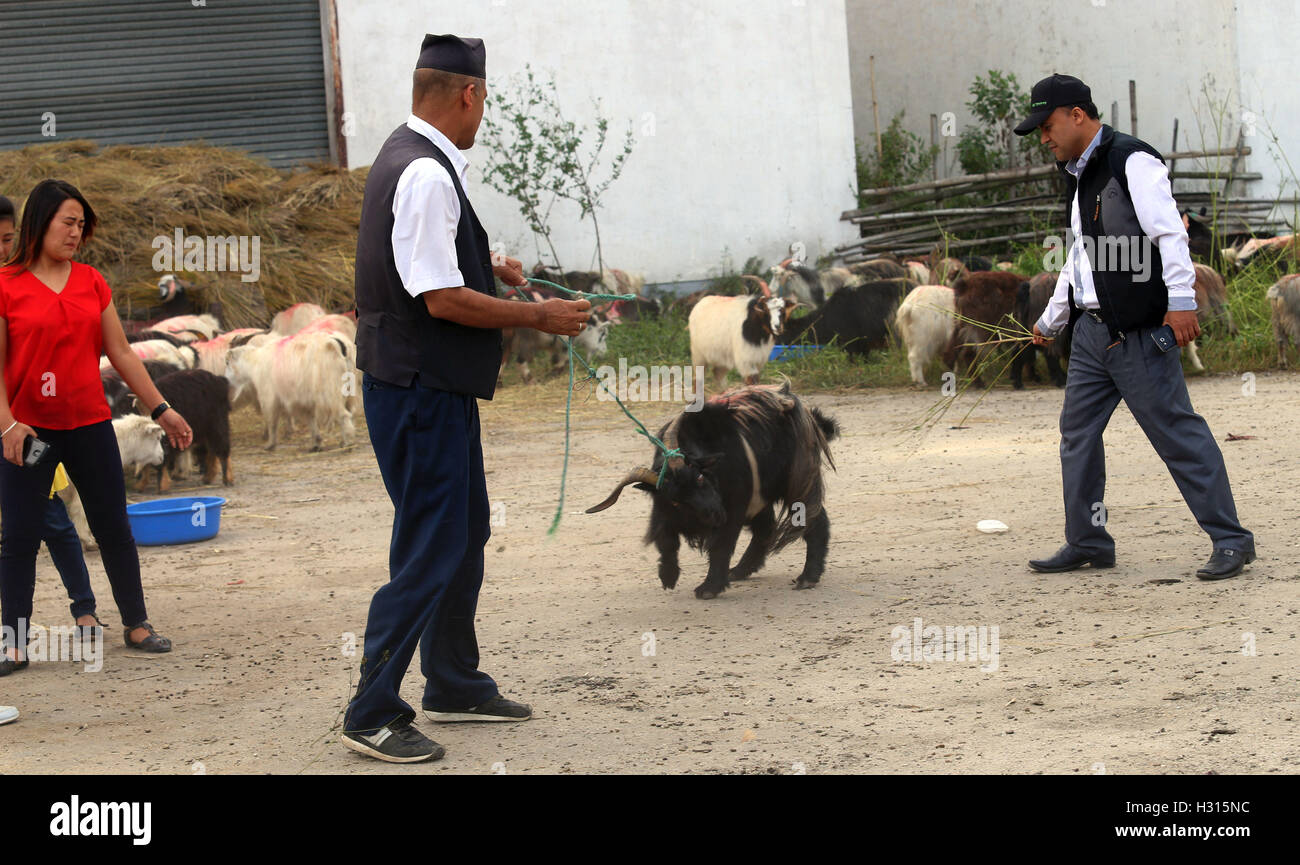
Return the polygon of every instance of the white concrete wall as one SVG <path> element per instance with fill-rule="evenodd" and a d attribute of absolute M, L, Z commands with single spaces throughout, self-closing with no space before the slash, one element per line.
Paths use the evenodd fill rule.
<path fill-rule="evenodd" d="M 1252 195 L 1269 198 L 1276 193 L 1280 176 L 1263 150 L 1266 118 L 1272 122 L 1294 164 L 1300 169 L 1300 91 L 1295 86 L 1295 47 L 1300 38 L 1300 2 L 1292 0 L 1056 0 L 1047 4 L 1037 0 L 847 0 L 855 110 L 855 135 L 866 144 L 874 140 L 868 58 L 875 54 L 876 89 L 882 128 L 897 110 L 906 108 L 906 127 L 929 142 L 929 115 L 955 112 L 959 131 L 971 117 L 965 106 L 971 81 L 992 68 L 1015 73 L 1026 88 L 1053 71 L 1076 75 L 1089 84 L 1104 120 L 1130 133 L 1128 80 L 1137 81 L 1138 135 L 1164 152 L 1170 149 L 1174 118 L 1180 121 L 1179 150 L 1218 146 L 1202 87 L 1207 81 L 1217 99 L 1228 102 L 1224 147 L 1234 144 L 1242 102 L 1260 117 L 1248 167 L 1266 177 L 1248 188 Z M 1119 123 L 1109 117 L 1112 100 L 1119 102 Z M 947 142 L 950 162 L 956 163 L 955 140 Z"/>
<path fill-rule="evenodd" d="M 635 145 L 622 177 L 609 190 L 600 219 L 606 265 L 644 273 L 651 282 L 704 277 L 719 268 L 726 249 L 738 269 L 749 255 L 760 255 L 769 264 L 784 256 L 792 240 L 802 240 L 813 257 L 854 237 L 839 215 L 854 205 L 853 122 L 844 0 L 655 0 L 466 0 L 434 4 L 423 0 L 338 0 L 339 35 L 345 110 L 355 115 L 355 134 L 348 139 L 349 164 L 368 165 L 388 134 L 409 112 L 411 73 L 425 32 L 478 36 L 486 41 L 489 94 L 529 63 L 535 72 L 554 71 L 565 110 L 581 121 L 592 118 L 591 100 L 598 97 L 614 131 L 633 121 Z M 487 188 L 471 167 L 469 195 L 495 244 L 532 265 L 538 254 L 515 204 Z M 579 224 L 577 207 L 558 204 L 555 239 L 566 268 L 587 269 L 594 261 L 594 235 L 589 221 Z M 482 143 L 467 153 L 473 166 L 483 164 Z M 652 117 L 654 134 L 643 134 Z"/>
<path fill-rule="evenodd" d="M 1254 149 L 1248 165 L 1263 175 L 1263 180 L 1250 186 L 1252 193 L 1259 192 L 1261 197 L 1300 198 L 1300 183 L 1296 180 L 1300 170 L 1300 90 L 1296 88 L 1297 66 L 1297 45 L 1300 41 L 1300 0 L 1238 0 L 1236 28 L 1239 75 L 1237 83 L 1247 122 L 1246 142 Z M 1283 208 L 1286 219 L 1295 219 L 1295 207 L 1290 205 Z"/>

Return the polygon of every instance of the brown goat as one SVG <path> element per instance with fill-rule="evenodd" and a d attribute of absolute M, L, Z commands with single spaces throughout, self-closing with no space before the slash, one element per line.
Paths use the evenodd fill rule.
<path fill-rule="evenodd" d="M 1203 328 L 1213 322 L 1222 321 L 1231 335 L 1238 332 L 1227 305 L 1227 291 L 1224 279 L 1217 271 L 1207 265 L 1194 263 L 1195 277 L 1194 289 L 1197 306 L 1198 321 Z"/>
<path fill-rule="evenodd" d="M 1272 309 L 1272 322 L 1278 349 L 1278 367 L 1287 367 L 1286 353 L 1287 341 L 1300 346 L 1300 274 L 1292 274 L 1283 277 L 1266 291 L 1266 296 Z"/>
<path fill-rule="evenodd" d="M 970 272 L 953 286 L 956 311 L 959 316 L 989 325 L 1007 324 L 1007 319 L 1014 319 L 1015 304 L 1022 285 L 1027 285 L 1024 276 L 1008 271 Z M 965 361 L 967 369 L 975 371 L 974 384 L 981 389 L 985 385 L 978 373 L 980 366 L 996 347 L 991 345 L 974 346 L 996 339 L 996 335 L 985 327 L 970 323 L 959 318 L 951 341 L 942 361 L 955 372 L 959 361 Z"/>

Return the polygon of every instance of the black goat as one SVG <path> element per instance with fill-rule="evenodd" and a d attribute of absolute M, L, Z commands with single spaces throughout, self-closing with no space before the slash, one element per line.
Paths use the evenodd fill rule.
<path fill-rule="evenodd" d="M 133 401 L 134 395 L 114 367 L 101 371 L 101 381 L 112 418 L 118 418 L 134 411 Z M 151 360 L 141 361 L 152 381 L 178 371 L 175 366 L 161 361 Z"/>
<path fill-rule="evenodd" d="M 852 273 L 872 280 L 904 278 L 908 275 L 907 269 L 897 261 L 886 258 L 878 258 L 856 264 L 850 265 L 846 268 Z"/>
<path fill-rule="evenodd" d="M 1060 360 L 1068 357 L 1069 339 L 1069 325 L 1063 327 L 1054 340 L 1045 346 L 1036 346 L 1031 343 L 1017 353 L 1012 363 L 1012 379 L 1015 390 L 1023 389 L 1023 374 L 1027 366 L 1029 379 L 1036 382 L 1035 357 L 1038 352 L 1043 354 L 1050 377 L 1057 387 L 1065 387 L 1066 377 L 1061 367 Z M 1028 329 L 1032 329 L 1044 312 L 1054 292 L 1059 274 L 1054 272 L 1044 272 L 1033 277 L 1030 281 L 1019 286 L 1014 308 L 1014 315 L 1018 322 Z"/>
<path fill-rule="evenodd" d="M 835 341 L 853 360 L 865 359 L 871 350 L 885 348 L 889 337 L 889 324 L 900 301 L 915 284 L 905 279 L 884 279 L 841 288 L 822 306 L 802 318 L 790 320 L 780 337 L 783 343 L 795 344 L 804 339 L 822 345 Z"/>
<path fill-rule="evenodd" d="M 834 468 L 828 444 L 840 433 L 836 421 L 805 405 L 785 385 L 778 386 L 749 386 L 730 391 L 707 401 L 697 412 L 684 412 L 658 432 L 666 447 L 681 451 L 682 456 L 669 459 L 662 485 L 657 484 L 664 453 L 658 449 L 651 467 L 636 467 L 623 479 L 605 501 L 587 510 L 590 514 L 612 506 L 629 483 L 653 495 L 653 504 L 645 544 L 654 543 L 659 553 L 659 578 L 665 590 L 675 588 L 680 574 L 678 554 L 681 539 L 709 556 L 708 575 L 695 590 L 696 598 L 712 599 L 728 587 L 730 580 L 746 579 L 764 566 L 767 555 L 802 537 L 806 544 L 805 566 L 794 582 L 796 590 L 816 586 L 824 570 L 831 525 L 823 505 L 822 460 Z M 752 538 L 736 567 L 728 568 L 743 527 L 749 526 Z M 779 518 L 774 508 L 778 501 L 782 506 Z"/>
<path fill-rule="evenodd" d="M 158 379 L 155 383 L 166 402 L 185 418 L 193 433 L 194 457 L 204 467 L 203 482 L 209 484 L 215 481 L 218 460 L 221 464 L 223 483 L 228 486 L 233 483 L 230 462 L 231 439 L 229 419 L 231 408 L 229 382 L 223 377 L 198 368 L 173 372 Z M 165 461 L 159 468 L 158 490 L 165 493 L 170 487 L 170 473 L 174 467 L 178 452 L 163 438 Z M 148 413 L 137 401 L 136 408 L 142 414 Z"/>

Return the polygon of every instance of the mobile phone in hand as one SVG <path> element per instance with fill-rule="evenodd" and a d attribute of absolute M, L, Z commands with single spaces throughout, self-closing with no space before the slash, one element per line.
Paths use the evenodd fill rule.
<path fill-rule="evenodd" d="M 24 441 L 23 458 L 23 467 L 34 467 L 39 465 L 47 458 L 49 451 L 49 444 L 34 436 L 30 436 Z"/>

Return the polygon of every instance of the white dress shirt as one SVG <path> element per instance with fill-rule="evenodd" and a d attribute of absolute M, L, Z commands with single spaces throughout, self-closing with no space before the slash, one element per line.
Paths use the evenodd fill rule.
<path fill-rule="evenodd" d="M 394 223 L 391 240 L 396 268 L 407 291 L 414 297 L 431 290 L 464 286 L 466 282 L 459 268 L 455 244 L 461 208 L 451 177 L 443 166 L 431 156 L 412 160 L 398 179 L 393 202 Z M 468 161 L 461 151 L 438 129 L 413 114 L 405 121 L 408 128 L 425 136 L 448 157 L 464 189 Z"/>
<path fill-rule="evenodd" d="M 1194 287 L 1195 274 L 1188 249 L 1188 238 L 1170 188 L 1167 168 L 1163 162 L 1146 152 L 1138 151 L 1129 156 L 1124 165 L 1130 195 L 1139 224 L 1149 239 L 1157 244 L 1162 260 L 1162 278 L 1169 295 L 1168 308 L 1173 311 L 1196 310 Z M 1075 306 L 1087 309 L 1099 308 L 1091 265 L 1085 247 L 1077 241 L 1083 236 L 1077 186 L 1071 209 L 1071 229 L 1074 241 L 1069 250 L 1052 298 L 1036 326 L 1046 336 L 1054 336 L 1069 321 L 1068 291 L 1073 287 Z M 1100 129 L 1081 156 L 1069 161 L 1065 167 L 1077 180 L 1099 143 L 1102 134 Z"/>

